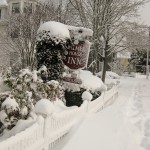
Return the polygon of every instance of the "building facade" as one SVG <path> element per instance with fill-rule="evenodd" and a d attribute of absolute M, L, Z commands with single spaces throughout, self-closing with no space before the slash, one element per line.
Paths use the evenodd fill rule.
<path fill-rule="evenodd" d="M 35 3 L 35 0 L 0 0 L 0 71 L 2 67 L 6 67 L 11 66 L 16 62 L 18 58 L 17 51 L 12 45 L 11 41 L 7 34 L 8 26 L 9 17 L 14 14 L 20 13 L 24 13 L 25 12 L 27 7 L 25 6 L 28 6 L 28 9 L 31 8 L 31 12 Z"/>

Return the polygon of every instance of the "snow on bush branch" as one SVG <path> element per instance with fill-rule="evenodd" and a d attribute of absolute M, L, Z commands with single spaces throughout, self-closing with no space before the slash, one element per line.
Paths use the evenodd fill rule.
<path fill-rule="evenodd" d="M 0 96 L 0 133 L 2 133 L 5 129 L 9 129 L 13 128 L 16 124 L 18 120 L 22 119 L 26 119 L 30 116 L 37 101 L 41 99 L 48 99 L 51 101 L 55 101 L 57 98 L 62 99 L 63 97 L 63 92 L 62 88 L 57 81 L 53 80 L 44 83 L 41 77 L 43 74 L 47 74 L 47 70 L 45 66 L 42 66 L 38 71 L 34 70 L 35 71 L 31 71 L 28 69 L 24 69 L 20 71 L 19 75 L 16 76 L 12 76 L 11 71 L 9 68 L 3 77 L 3 79 L 4 83 L 8 85 L 10 87 L 10 91 L 5 93 L 1 93 Z"/>

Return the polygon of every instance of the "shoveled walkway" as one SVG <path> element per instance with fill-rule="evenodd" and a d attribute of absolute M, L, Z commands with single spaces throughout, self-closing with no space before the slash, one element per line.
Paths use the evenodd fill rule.
<path fill-rule="evenodd" d="M 119 91 L 119 96 L 115 103 L 109 107 L 98 113 L 94 114 L 89 114 L 82 118 L 80 122 L 74 128 L 62 141 L 54 150 L 148 150 L 150 149 L 149 145 L 150 143 L 149 139 L 150 135 L 150 119 L 146 118 L 149 116 L 150 112 L 149 107 L 150 109 L 150 101 L 149 97 L 150 85 L 150 80 L 143 79 L 129 78 L 122 78 Z"/>

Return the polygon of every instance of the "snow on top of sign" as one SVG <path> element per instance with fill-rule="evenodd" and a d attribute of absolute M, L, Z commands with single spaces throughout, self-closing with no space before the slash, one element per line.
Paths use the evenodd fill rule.
<path fill-rule="evenodd" d="M 70 34 L 73 34 L 74 39 L 81 40 L 82 40 L 87 36 L 91 36 L 93 35 L 93 31 L 90 29 L 89 29 L 82 27 L 78 27 L 66 25 L 59 22 L 51 21 L 47 22 L 46 22 L 42 24 L 39 28 L 37 34 L 38 32 L 38 39 L 39 41 L 41 37 L 44 38 L 48 36 L 49 36 L 54 39 L 53 40 L 57 39 L 56 40 L 60 39 L 61 40 L 70 39 Z M 58 42 L 59 44 L 59 41 Z"/>
<path fill-rule="evenodd" d="M 68 24 L 68 28 L 69 30 L 74 32 L 75 33 L 81 34 L 85 36 L 92 36 L 93 35 L 93 31 L 92 30 L 87 28 L 81 27 L 69 26 Z"/>
<path fill-rule="evenodd" d="M 0 7 L 3 6 L 8 6 L 8 4 L 6 0 L 0 0 Z"/>
<path fill-rule="evenodd" d="M 81 88 L 83 88 L 93 91 L 100 89 L 105 86 L 101 79 L 96 76 L 93 75 L 90 71 L 84 70 L 80 70 L 79 74 L 79 78 L 80 77 L 82 81 Z"/>
<path fill-rule="evenodd" d="M 74 44 L 78 44 L 80 40 L 81 41 L 85 41 L 86 37 L 91 36 L 93 35 L 93 31 L 90 29 L 85 28 L 81 27 L 68 26 L 69 32 L 70 30 L 71 37 L 75 38 L 74 39 Z"/>
<path fill-rule="evenodd" d="M 68 29 L 67 26 L 59 22 L 51 21 L 47 22 L 44 22 L 46 23 L 42 24 L 38 30 L 38 34 L 42 33 L 41 32 L 47 31 L 50 33 L 46 33 L 46 35 L 49 34 L 49 36 L 56 37 L 58 38 L 56 39 L 63 39 L 61 40 L 65 39 L 70 38 L 70 34 Z"/>

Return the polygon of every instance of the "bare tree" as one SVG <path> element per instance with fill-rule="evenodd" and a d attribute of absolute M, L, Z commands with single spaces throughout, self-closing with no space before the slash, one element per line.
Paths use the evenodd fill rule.
<path fill-rule="evenodd" d="M 22 68 L 29 66 L 32 68 L 36 65 L 36 51 L 35 53 L 36 39 L 37 31 L 41 23 L 48 21 L 58 21 L 64 23 L 70 24 L 74 24 L 76 22 L 76 18 L 72 17 L 75 16 L 73 11 L 70 10 L 72 6 L 68 0 L 64 4 L 62 0 L 59 0 L 59 3 L 52 0 L 51 0 L 41 3 L 37 2 L 32 8 L 28 5 L 24 8 L 24 12 L 23 12 L 19 14 L 12 14 L 9 19 L 8 32 L 9 35 L 12 41 L 15 46 L 15 48 L 18 52 L 20 56 L 21 60 L 21 64 Z"/>
<path fill-rule="evenodd" d="M 10 16 L 8 28 L 8 34 L 9 34 L 11 39 L 16 47 L 16 51 L 17 49 L 19 53 L 21 58 L 21 62 L 22 68 L 29 66 L 32 68 L 35 64 L 35 52 L 36 36 L 38 28 L 41 23 L 45 18 L 47 10 L 47 6 L 45 5 L 37 5 L 34 9 L 30 9 L 27 7 L 25 12 L 18 14 L 14 14 L 11 16 Z"/>
<path fill-rule="evenodd" d="M 94 34 L 93 37 L 93 42 L 92 61 L 96 66 L 93 71 L 94 73 L 98 71 L 97 67 L 98 65 L 99 59 L 103 59 L 103 69 L 102 80 L 105 81 L 105 76 L 109 57 L 112 53 L 117 52 L 118 48 L 120 49 L 120 44 L 124 38 L 120 32 L 120 28 L 122 25 L 126 16 L 130 14 L 130 15 L 134 15 L 136 12 L 137 7 L 145 3 L 148 0 L 136 0 L 138 1 L 130 0 L 80 0 L 70 0 L 75 9 L 78 11 L 81 19 L 81 22 L 83 22 L 83 26 L 87 26 L 93 29 Z"/>

